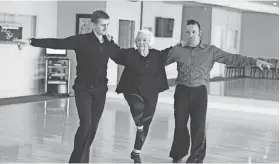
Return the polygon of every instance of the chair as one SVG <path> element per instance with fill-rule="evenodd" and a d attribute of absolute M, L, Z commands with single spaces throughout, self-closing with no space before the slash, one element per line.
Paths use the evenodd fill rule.
<path fill-rule="evenodd" d="M 257 71 L 258 73 L 259 77 L 258 75 L 259 79 L 260 77 L 264 77 L 264 73 L 262 72 L 258 66 L 254 65 L 255 66 L 251 66 L 250 77 L 254 77 L 255 79 Z M 266 60 L 262 58 L 258 58 L 258 60 L 262 60 L 264 61 Z"/>
<path fill-rule="evenodd" d="M 275 69 L 275 75 L 276 79 L 279 79 L 279 60 L 277 60 L 277 63 Z M 277 86 L 278 86 L 278 85 L 277 84 Z"/>
<path fill-rule="evenodd" d="M 235 74 L 235 67 L 231 65 L 226 65 L 226 77 L 230 77 L 234 75 L 232 74 Z"/>
<path fill-rule="evenodd" d="M 276 71 L 277 69 L 277 63 L 279 68 L 278 59 L 269 59 L 266 61 L 272 64 L 272 66 L 270 70 L 267 69 L 269 68 L 264 68 L 264 73 L 266 78 L 268 78 L 269 74 L 269 72 L 273 72 L 271 73 L 273 79 L 275 75 L 275 78 L 278 78 Z"/>
<path fill-rule="evenodd" d="M 240 67 L 236 67 L 236 69 L 238 77 L 244 77 L 245 75 L 245 66 L 238 66 Z"/>

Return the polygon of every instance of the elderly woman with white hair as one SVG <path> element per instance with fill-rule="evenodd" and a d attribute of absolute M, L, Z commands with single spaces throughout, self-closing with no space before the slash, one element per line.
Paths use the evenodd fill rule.
<path fill-rule="evenodd" d="M 125 67 L 116 90 L 117 93 L 123 93 L 125 99 L 130 107 L 131 113 L 137 128 L 136 138 L 135 140 L 134 149 L 131 153 L 131 159 L 133 159 L 135 163 L 141 163 L 140 154 L 143 145 L 147 135 L 152 119 L 154 115 L 158 98 L 158 94 L 163 91 L 169 89 L 167 78 L 165 70 L 165 61 L 169 51 L 174 47 L 170 47 L 160 51 L 150 47 L 153 42 L 153 36 L 151 32 L 147 30 L 140 30 L 137 34 L 135 41 L 136 48 L 121 49 L 116 57 L 111 58 L 117 63 L 125 66 Z"/>

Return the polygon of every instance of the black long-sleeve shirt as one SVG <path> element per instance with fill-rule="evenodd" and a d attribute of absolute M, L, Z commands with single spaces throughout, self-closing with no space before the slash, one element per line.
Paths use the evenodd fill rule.
<path fill-rule="evenodd" d="M 107 66 L 109 57 L 116 55 L 114 51 L 119 47 L 112 41 L 108 41 L 108 40 L 104 35 L 104 42 L 101 44 L 95 34 L 92 31 L 91 33 L 75 35 L 62 39 L 47 38 L 43 39 L 37 39 L 31 38 L 31 45 L 37 47 L 57 49 L 70 49 L 75 51 L 76 55 L 77 64 L 76 69 L 76 76 L 75 83 L 91 88 L 106 86 L 108 81 L 107 76 Z"/>
<path fill-rule="evenodd" d="M 165 69 L 165 64 L 166 58 L 168 54 L 172 47 L 160 51 L 155 49 L 149 49 L 149 54 L 145 57 L 141 56 L 141 54 L 134 48 L 122 49 L 119 55 L 114 56 L 114 61 L 119 64 L 124 65 L 125 67 L 123 72 L 116 90 L 117 93 L 134 93 L 139 94 L 144 97 L 147 98 L 150 96 L 158 93 L 168 89 L 169 88 Z"/>

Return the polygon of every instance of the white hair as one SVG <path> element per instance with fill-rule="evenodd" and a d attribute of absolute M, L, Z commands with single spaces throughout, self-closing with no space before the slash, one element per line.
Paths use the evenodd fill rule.
<path fill-rule="evenodd" d="M 149 46 L 151 46 L 154 42 L 154 37 L 152 32 L 146 29 L 143 29 L 138 31 L 136 36 L 135 39 L 136 40 L 138 36 L 142 34 L 147 35 L 150 37 L 150 42 Z"/>

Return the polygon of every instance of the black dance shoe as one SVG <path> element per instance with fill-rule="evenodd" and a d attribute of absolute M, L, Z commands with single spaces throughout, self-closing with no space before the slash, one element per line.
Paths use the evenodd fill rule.
<path fill-rule="evenodd" d="M 173 158 L 172 163 L 181 163 L 182 161 L 182 159 L 177 159 Z"/>
<path fill-rule="evenodd" d="M 143 163 L 141 161 L 140 154 L 139 153 L 135 153 L 133 150 L 131 153 L 131 159 L 135 160 L 134 161 L 134 163 Z"/>

